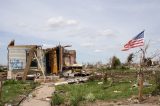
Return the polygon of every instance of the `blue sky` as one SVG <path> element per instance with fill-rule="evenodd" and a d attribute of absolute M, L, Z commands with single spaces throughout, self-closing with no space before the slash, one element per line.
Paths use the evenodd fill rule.
<path fill-rule="evenodd" d="M 94 63 L 97 61 L 101 61 L 105 63 L 109 61 L 109 58 L 115 55 L 120 58 L 122 62 L 125 62 L 126 58 L 129 53 L 137 51 L 139 49 L 135 49 L 125 52 L 120 51 L 126 42 L 145 29 L 145 40 L 148 41 L 150 40 L 150 47 L 148 52 L 152 52 L 160 48 L 159 44 L 160 40 L 159 36 L 160 32 L 159 27 L 160 29 L 160 1 L 158 0 L 0 0 L 0 64 L 7 64 L 7 46 L 10 41 L 15 38 L 16 44 L 35 44 L 42 45 L 45 47 L 49 47 L 54 46 L 59 44 L 59 41 L 63 45 L 72 45 L 71 49 L 77 49 L 77 61 L 80 63 L 84 63 L 89 62 Z"/>

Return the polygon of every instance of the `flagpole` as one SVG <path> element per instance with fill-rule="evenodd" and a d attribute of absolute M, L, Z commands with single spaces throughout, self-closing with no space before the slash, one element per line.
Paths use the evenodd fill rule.
<path fill-rule="evenodd" d="M 145 64 L 144 62 L 145 56 L 145 52 L 144 45 L 145 47 L 144 40 L 144 31 L 146 30 L 144 30 L 130 40 L 125 44 L 123 49 L 122 50 L 122 51 L 126 51 L 130 49 L 138 47 L 143 46 L 143 48 L 140 48 L 139 52 L 140 50 L 140 63 L 139 61 L 140 70 L 138 72 L 138 77 L 139 79 L 138 80 L 139 87 L 138 91 L 139 89 L 138 96 L 139 101 L 142 101 L 143 100 L 142 96 L 143 92 L 142 89 L 143 91 L 143 72 Z"/>
<path fill-rule="evenodd" d="M 138 79 L 139 77 L 138 81 L 139 87 L 139 91 L 138 95 L 139 101 L 143 100 L 142 95 L 143 91 L 142 93 L 143 87 L 143 70 L 144 66 L 145 52 L 144 45 L 145 47 L 144 40 L 144 31 L 146 30 L 144 30 L 130 40 L 125 44 L 123 49 L 122 50 L 122 51 L 126 51 L 130 49 L 138 47 L 143 46 L 143 48 L 140 48 L 140 54 L 141 52 L 140 60 L 140 64 L 139 62 L 140 66 L 140 69 L 138 73 Z"/>
<path fill-rule="evenodd" d="M 143 73 L 144 69 L 143 71 L 144 67 L 145 63 L 144 65 L 145 53 L 144 49 L 145 45 L 145 42 L 143 48 L 140 48 L 140 50 L 142 53 L 141 52 L 140 63 L 140 69 L 138 74 L 139 78 L 138 82 L 139 86 L 139 92 L 138 97 L 139 101 L 142 101 L 143 99 L 143 89 L 144 75 Z M 145 31 L 144 29 L 143 31 Z"/>
<path fill-rule="evenodd" d="M 139 80 L 138 78 L 139 90 L 138 97 L 139 101 L 142 101 L 143 99 L 143 69 L 144 61 L 143 63 L 144 59 L 144 55 L 145 57 L 143 49 L 141 49 L 142 53 L 141 52 L 140 63 L 140 69 L 138 73 Z"/>

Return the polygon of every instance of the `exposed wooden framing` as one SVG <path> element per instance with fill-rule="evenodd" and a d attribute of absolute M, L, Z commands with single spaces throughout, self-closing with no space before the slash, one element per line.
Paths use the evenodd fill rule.
<path fill-rule="evenodd" d="M 35 45 L 34 47 L 32 47 L 29 51 L 29 56 L 27 57 L 27 61 L 24 71 L 23 78 L 22 78 L 25 82 L 27 75 L 28 71 L 29 71 L 32 60 L 32 58 L 33 58 L 36 47 Z"/>
<path fill-rule="evenodd" d="M 53 65 L 51 66 L 52 72 L 53 73 L 58 74 L 57 59 L 56 50 L 54 47 L 53 52 Z"/>
<path fill-rule="evenodd" d="M 64 47 L 60 46 L 60 69 L 59 67 L 60 72 L 62 72 L 63 64 L 63 48 Z"/>
<path fill-rule="evenodd" d="M 34 51 L 34 55 L 38 63 L 38 65 L 40 68 L 40 69 L 42 72 L 44 79 L 44 83 L 46 79 L 44 68 L 40 61 L 37 57 Z"/>

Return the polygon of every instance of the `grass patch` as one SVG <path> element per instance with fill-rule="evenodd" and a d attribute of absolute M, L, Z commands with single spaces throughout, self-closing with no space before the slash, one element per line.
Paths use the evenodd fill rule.
<path fill-rule="evenodd" d="M 51 104 L 52 102 L 52 105 L 59 105 L 64 103 L 64 97 L 63 96 L 59 94 L 55 94 L 54 96 L 53 94 L 52 100 Z"/>
<path fill-rule="evenodd" d="M 20 81 L 12 80 L 8 80 L 4 82 L 2 90 L 1 100 L 2 104 L 9 103 L 13 104 L 19 102 L 21 98 L 20 99 L 20 95 L 25 95 L 31 92 L 38 84 L 39 83 L 30 82 L 32 81 L 28 82 Z"/>
<path fill-rule="evenodd" d="M 137 95 L 138 93 L 138 88 L 131 88 L 131 85 L 133 85 L 129 82 L 113 83 L 112 86 L 108 86 L 108 84 L 107 83 L 100 85 L 99 85 L 97 81 L 92 81 L 85 83 L 81 84 L 65 85 L 56 86 L 56 91 L 59 92 L 58 94 L 64 97 L 64 100 L 62 104 L 65 103 L 69 103 L 69 105 L 76 106 L 80 103 L 78 102 L 85 101 L 94 102 L 96 100 L 113 100 L 118 99 L 127 98 L 133 95 Z M 147 94 L 152 92 L 154 88 L 154 86 L 152 87 L 144 88 L 144 93 Z"/>
<path fill-rule="evenodd" d="M 120 66 L 116 68 L 103 67 L 97 68 L 97 72 L 132 72 L 130 73 L 135 72 L 137 71 L 137 70 L 133 68 L 130 68 L 126 66 Z"/>

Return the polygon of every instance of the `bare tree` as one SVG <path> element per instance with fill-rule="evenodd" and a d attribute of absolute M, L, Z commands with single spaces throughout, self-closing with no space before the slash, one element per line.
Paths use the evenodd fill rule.
<path fill-rule="evenodd" d="M 142 95 L 143 85 L 144 77 L 144 73 L 143 75 L 144 69 L 146 71 L 147 69 L 148 71 L 147 66 L 150 66 L 152 63 L 151 59 L 152 59 L 158 56 L 159 54 L 160 56 L 160 52 L 155 52 L 152 56 L 148 57 L 146 57 L 148 48 L 149 48 L 149 43 L 148 41 L 147 45 L 144 46 L 144 48 L 140 48 L 141 57 L 140 58 L 140 69 L 138 73 L 140 74 L 138 74 L 139 76 L 139 99 L 140 101 L 143 100 Z"/>
<path fill-rule="evenodd" d="M 118 67 L 116 66 L 120 66 L 121 64 L 120 59 L 118 57 L 114 56 L 113 55 L 111 62 L 112 60 L 111 67 L 112 68 L 114 69 Z"/>

